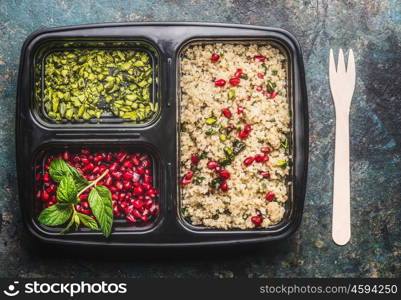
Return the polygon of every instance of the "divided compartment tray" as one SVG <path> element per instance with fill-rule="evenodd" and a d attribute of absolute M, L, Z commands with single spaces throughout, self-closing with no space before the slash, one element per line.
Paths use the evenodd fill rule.
<path fill-rule="evenodd" d="M 100 245 L 108 247 L 124 246 L 133 247 L 159 247 L 223 245 L 272 241 L 285 238 L 297 229 L 301 220 L 305 195 L 308 152 L 308 115 L 306 91 L 302 55 L 298 42 L 292 35 L 281 29 L 242 25 L 195 23 L 125 23 L 120 24 L 98 24 L 46 29 L 33 33 L 24 43 L 21 54 L 17 93 L 16 144 L 18 184 L 21 208 L 24 222 L 30 233 L 42 242 L 69 245 Z M 243 230 L 221 230 L 202 228 L 190 225 L 181 217 L 179 190 L 177 183 L 179 155 L 179 60 L 182 49 L 192 42 L 247 42 L 272 43 L 279 46 L 288 58 L 288 82 L 292 116 L 292 163 L 291 176 L 293 182 L 287 207 L 288 212 L 280 223 L 267 229 Z M 130 225 L 123 225 L 116 219 L 110 238 L 106 239 L 98 232 L 91 232 L 83 229 L 60 236 L 53 228 L 47 228 L 36 221 L 37 216 L 33 207 L 34 191 L 35 162 L 45 155 L 46 151 L 58 151 L 66 148 L 75 149 L 86 147 L 96 149 L 126 149 L 130 151 L 143 151 L 151 155 L 155 165 L 154 174 L 160 194 L 159 198 L 160 214 L 156 220 L 144 228 L 134 228 Z M 66 42 L 73 45 L 88 45 L 88 43 L 105 43 L 111 47 L 124 43 L 137 46 L 144 46 L 152 56 L 154 69 L 153 100 L 159 103 L 159 111 L 153 119 L 143 124 L 130 124 L 114 118 L 109 119 L 105 118 L 98 123 L 68 123 L 56 124 L 43 119 L 35 101 L 35 68 L 38 54 L 42 63 L 45 54 L 52 48 Z"/>

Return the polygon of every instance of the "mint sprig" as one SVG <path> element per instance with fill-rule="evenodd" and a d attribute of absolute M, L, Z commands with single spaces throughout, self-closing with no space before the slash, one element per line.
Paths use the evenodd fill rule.
<path fill-rule="evenodd" d="M 57 199 L 57 203 L 43 210 L 37 219 L 41 224 L 49 226 L 57 226 L 65 224 L 69 220 L 68 224 L 60 233 L 62 234 L 69 231 L 73 224 L 77 228 L 82 224 L 92 230 L 101 230 L 106 237 L 110 236 L 113 219 L 112 200 L 110 190 L 104 186 L 98 186 L 97 184 L 109 171 L 108 169 L 96 179 L 92 181 L 87 181 L 79 171 L 61 159 L 55 158 L 50 165 L 49 172 L 53 180 L 59 184 L 56 195 Z M 77 212 L 74 205 L 80 202 L 80 195 L 88 189 L 92 189 L 89 194 L 88 201 L 96 220 L 90 216 Z"/>

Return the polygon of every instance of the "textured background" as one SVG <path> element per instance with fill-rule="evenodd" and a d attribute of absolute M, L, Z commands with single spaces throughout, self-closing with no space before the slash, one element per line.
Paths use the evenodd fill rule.
<path fill-rule="evenodd" d="M 141 277 L 145 276 L 168 277 L 358 277 L 401 277 L 401 83 L 401 2 L 396 0 L 366 1 L 298 1 L 222 0 L 185 2 L 176 0 L 164 1 L 90 1 L 0 0 L 0 267 L 0 276 L 42 277 L 101 276 Z M 281 27 L 290 31 L 297 37 L 303 47 L 310 107 L 310 157 L 305 212 L 300 230 L 288 240 L 272 246 L 263 246 L 240 253 L 230 250 L 217 254 L 211 252 L 188 254 L 183 258 L 164 260 L 158 258 L 143 260 L 134 251 L 122 261 L 103 260 L 101 264 L 97 260 L 68 258 L 51 258 L 32 252 L 24 237 L 16 192 L 15 158 L 14 143 L 15 99 L 18 63 L 22 43 L 31 32 L 42 27 L 78 24 L 124 21 L 196 21 L 238 23 Z M 330 239 L 334 127 L 334 112 L 328 84 L 328 49 L 353 48 L 357 58 L 357 82 L 351 110 L 352 226 L 352 242 L 343 247 L 336 247 Z"/>

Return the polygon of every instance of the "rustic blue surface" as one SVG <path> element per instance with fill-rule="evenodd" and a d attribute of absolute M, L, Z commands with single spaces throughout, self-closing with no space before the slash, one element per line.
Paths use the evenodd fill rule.
<path fill-rule="evenodd" d="M 0 0 L 0 265 L 0 276 L 40 277 L 101 276 L 141 277 L 145 276 L 166 277 L 329 277 L 366 276 L 401 277 L 401 42 L 401 2 L 394 0 L 372 1 L 281 1 L 241 0 L 203 1 L 94 1 L 76 0 L 72 1 L 18 0 L 12 1 Z M 134 260 L 135 252 L 124 261 L 99 261 L 89 259 L 47 258 L 31 253 L 24 242 L 16 188 L 14 138 L 15 99 L 18 63 L 22 43 L 31 32 L 42 27 L 89 23 L 118 22 L 124 21 L 194 21 L 240 23 L 281 27 L 290 31 L 298 38 L 303 48 L 310 107 L 310 158 L 307 195 L 303 220 L 300 230 L 288 240 L 273 246 L 266 246 L 240 254 L 222 255 L 196 255 L 182 259 L 149 261 Z M 352 242 L 343 247 L 336 247 L 330 239 L 334 125 L 334 112 L 328 84 L 328 49 L 353 48 L 357 59 L 357 83 L 351 111 L 352 227 Z"/>

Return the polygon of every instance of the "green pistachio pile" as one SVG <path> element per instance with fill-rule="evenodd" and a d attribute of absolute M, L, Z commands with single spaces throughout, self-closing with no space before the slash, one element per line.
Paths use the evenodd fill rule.
<path fill-rule="evenodd" d="M 43 98 L 37 97 L 43 104 L 46 112 L 49 117 L 59 121 L 87 120 L 111 115 L 138 123 L 142 123 L 151 118 L 158 111 L 158 104 L 151 101 L 150 89 L 152 84 L 152 75 L 153 71 L 149 55 L 145 52 L 130 50 L 75 49 L 70 51 L 57 51 L 48 55 L 45 62 L 45 69 Z"/>

